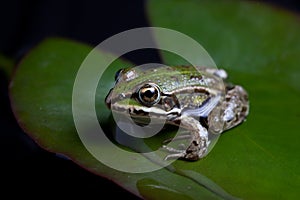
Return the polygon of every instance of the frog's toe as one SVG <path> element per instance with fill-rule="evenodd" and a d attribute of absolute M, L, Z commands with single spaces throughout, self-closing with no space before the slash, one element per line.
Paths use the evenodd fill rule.
<path fill-rule="evenodd" d="M 167 155 L 164 159 L 165 160 L 178 159 L 182 159 L 191 161 L 195 161 L 202 157 L 198 153 L 194 152 L 188 152 L 185 150 L 178 150 L 176 148 L 174 152 Z"/>
<path fill-rule="evenodd" d="M 165 160 L 177 159 L 181 158 L 185 158 L 186 154 L 185 152 L 180 152 L 182 153 L 176 153 L 167 155 L 164 159 Z"/>
<path fill-rule="evenodd" d="M 175 149 L 175 148 L 164 145 L 163 144 L 162 148 L 170 153 L 164 158 L 164 160 L 179 159 L 191 160 L 192 161 L 197 160 L 202 157 L 202 153 L 201 153 L 198 151 L 193 151 L 185 149 Z"/>
<path fill-rule="evenodd" d="M 186 150 L 184 149 L 175 149 L 175 148 L 164 145 L 163 144 L 162 149 L 167 151 L 169 154 L 163 159 L 165 160 L 176 159 L 180 158 L 184 158 L 186 155 Z"/>
<path fill-rule="evenodd" d="M 175 149 L 175 148 L 164 145 L 163 144 L 162 149 L 163 149 L 169 152 L 170 153 L 180 153 L 185 152 L 185 149 Z"/>

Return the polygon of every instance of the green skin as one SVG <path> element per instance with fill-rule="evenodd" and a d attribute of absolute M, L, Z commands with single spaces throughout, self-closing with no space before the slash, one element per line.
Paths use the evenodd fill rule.
<path fill-rule="evenodd" d="M 207 149 L 211 142 L 209 139 L 209 134 L 218 134 L 243 122 L 247 115 L 249 109 L 248 96 L 246 92 L 242 87 L 230 85 L 222 81 L 227 78 L 226 71 L 205 67 L 200 67 L 196 68 L 192 66 L 160 66 L 156 67 L 143 69 L 141 67 L 129 68 L 122 70 L 116 79 L 116 84 L 106 97 L 106 103 L 110 109 L 124 114 L 128 113 L 139 123 L 146 123 L 144 119 L 151 115 L 152 118 L 165 119 L 167 124 L 171 124 L 183 127 L 189 132 L 187 135 L 181 135 L 176 139 L 189 139 L 190 143 L 185 149 L 177 149 L 163 145 L 162 147 L 170 153 L 165 159 L 180 158 L 191 160 L 197 160 L 203 157 L 208 153 Z M 152 84 L 157 87 L 159 96 L 154 104 L 146 104 L 141 98 L 139 90 L 147 84 Z M 200 118 L 205 120 L 199 120 Z"/>

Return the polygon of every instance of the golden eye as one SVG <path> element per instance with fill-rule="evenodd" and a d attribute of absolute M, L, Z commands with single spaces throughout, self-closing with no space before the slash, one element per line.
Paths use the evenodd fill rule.
<path fill-rule="evenodd" d="M 142 86 L 138 91 L 138 98 L 140 102 L 144 105 L 149 106 L 149 107 L 154 105 L 159 102 L 160 98 L 160 91 L 159 87 L 156 84 L 150 83 Z"/>

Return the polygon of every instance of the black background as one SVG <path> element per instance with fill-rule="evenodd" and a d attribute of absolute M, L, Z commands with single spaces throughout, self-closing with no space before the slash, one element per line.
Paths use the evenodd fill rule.
<path fill-rule="evenodd" d="M 144 8 L 145 2 L 140 0 L 118 1 L 100 1 L 82 0 L 76 1 L 66 0 L 62 1 L 54 0 L 11 0 L 0 2 L 0 53 L 17 60 L 21 59 L 24 54 L 43 39 L 50 36 L 57 36 L 69 38 L 95 46 L 105 39 L 113 35 L 126 30 L 139 27 L 149 26 Z M 64 195 L 71 198 L 80 195 L 102 199 L 114 198 L 118 197 L 124 199 L 138 199 L 138 198 L 111 182 L 101 177 L 94 175 L 79 167 L 71 161 L 58 157 L 41 149 L 20 129 L 11 111 L 7 91 L 8 80 L 0 72 L 0 88 L 1 92 L 0 117 L 1 132 L 0 137 L 1 168 L 0 176 L 1 186 L 0 195 L 7 194 L 11 197 L 19 195 L 31 198 L 60 197 Z M 269 3 L 296 12 L 300 11 L 300 4 L 296 1 L 269 1 Z M 156 53 L 152 51 L 151 56 L 145 57 L 141 55 L 128 56 L 129 59 L 136 63 L 157 62 L 159 59 Z"/>

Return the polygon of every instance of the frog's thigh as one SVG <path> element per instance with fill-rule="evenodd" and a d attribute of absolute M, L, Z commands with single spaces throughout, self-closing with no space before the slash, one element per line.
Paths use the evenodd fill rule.
<path fill-rule="evenodd" d="M 180 126 L 181 126 L 186 129 L 189 130 L 192 137 L 192 141 L 200 142 L 200 140 L 207 140 L 208 136 L 208 132 L 207 132 L 206 128 L 205 128 L 201 125 L 200 121 L 192 117 L 184 116 L 181 117 L 181 122 Z"/>
<path fill-rule="evenodd" d="M 188 160 L 196 160 L 203 157 L 205 154 L 207 149 L 208 139 L 208 134 L 207 130 L 203 127 L 202 126 L 198 120 L 192 117 L 186 116 L 182 116 L 181 118 L 181 122 L 180 126 L 185 129 L 189 130 L 189 144 L 187 148 L 185 150 L 181 149 L 176 149 L 172 147 L 170 147 L 163 145 L 163 149 L 167 150 L 170 154 L 165 158 L 166 160 L 170 159 L 179 158 L 184 158 Z"/>
<path fill-rule="evenodd" d="M 244 88 L 238 85 L 236 85 L 236 86 L 229 90 L 228 91 L 226 95 L 226 100 L 223 104 L 224 113 L 223 118 L 225 125 L 224 129 L 226 130 L 236 126 L 244 121 L 249 112 L 249 108 L 248 95 Z"/>

